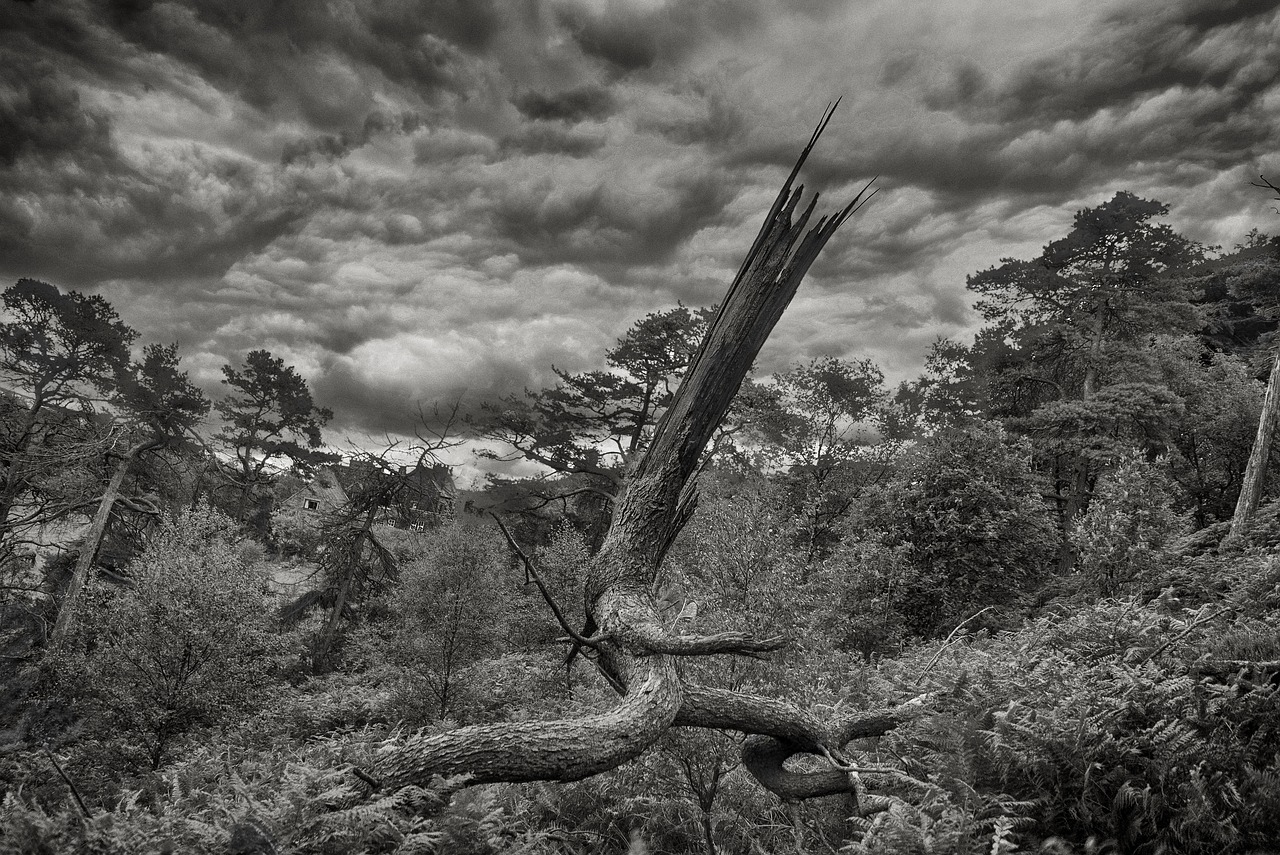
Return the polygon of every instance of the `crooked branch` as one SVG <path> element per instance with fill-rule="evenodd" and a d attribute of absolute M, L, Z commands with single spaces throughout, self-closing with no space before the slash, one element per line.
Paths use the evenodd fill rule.
<path fill-rule="evenodd" d="M 521 559 L 526 571 L 526 578 L 534 583 L 542 595 L 563 631 L 577 645 L 596 648 L 610 636 L 606 634 L 587 637 L 575 631 L 568 622 L 538 573 L 535 564 L 519 546 L 502 521 L 496 514 L 490 512 L 490 516 L 495 520 L 512 550 Z"/>
<path fill-rule="evenodd" d="M 53 754 L 49 750 L 45 749 L 45 753 L 58 775 L 68 787 L 81 815 L 86 819 L 91 819 L 92 815 L 85 804 L 76 786 L 70 777 L 66 773 Z"/>

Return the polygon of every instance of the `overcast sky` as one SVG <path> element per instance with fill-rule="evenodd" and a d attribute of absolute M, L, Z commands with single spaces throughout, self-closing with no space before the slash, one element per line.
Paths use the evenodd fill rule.
<path fill-rule="evenodd" d="M 1073 213 L 1125 189 L 1171 205 L 1170 222 L 1193 238 L 1230 247 L 1252 227 L 1280 231 L 1268 194 L 1248 185 L 1261 172 L 1280 178 L 1280 0 L 457 0 L 204 0 L 200 2 L 0 1 L 0 272 L 5 287 L 23 275 L 106 297 L 146 341 L 179 342 L 192 375 L 217 394 L 220 365 L 262 347 L 295 365 L 336 417 L 331 435 L 405 430 L 417 405 L 463 397 L 469 402 L 550 382 L 550 366 L 585 370 L 639 316 L 683 302 L 697 307 L 719 300 L 786 172 L 829 100 L 844 99 L 804 178 L 832 209 L 875 174 L 883 190 L 831 243 L 761 356 L 765 374 L 818 354 L 874 359 L 894 381 L 915 375 L 937 336 L 966 337 L 976 325 L 964 277 L 1008 257 L 1027 257 L 1067 230 Z"/>

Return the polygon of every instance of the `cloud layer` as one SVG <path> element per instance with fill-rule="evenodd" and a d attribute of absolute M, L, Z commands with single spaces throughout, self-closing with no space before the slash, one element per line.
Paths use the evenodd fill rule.
<path fill-rule="evenodd" d="M 600 0 L 289 2 L 36 0 L 0 4 L 0 273 L 8 283 L 23 275 L 104 295 L 149 341 L 178 341 L 200 380 L 215 391 L 219 365 L 264 346 L 299 367 L 347 435 L 411 430 L 417 405 L 464 396 L 471 402 L 548 382 L 550 366 L 586 369 L 632 321 L 653 309 L 718 300 L 791 161 L 828 100 L 845 99 L 804 178 L 834 205 L 876 175 L 884 191 L 830 246 L 761 358 L 766 372 L 816 354 L 874 358 L 895 380 L 916 372 L 932 339 L 973 330 L 964 276 L 1008 256 L 1028 255 L 1064 231 L 1074 211 L 1125 189 L 1169 203 L 1175 226 L 1205 243 L 1236 243 L 1250 227 L 1276 230 L 1266 197 L 1247 185 L 1259 172 L 1280 173 L 1280 0 L 1131 0 L 1111 3 L 1020 0 L 768 3 L 763 0 Z"/>

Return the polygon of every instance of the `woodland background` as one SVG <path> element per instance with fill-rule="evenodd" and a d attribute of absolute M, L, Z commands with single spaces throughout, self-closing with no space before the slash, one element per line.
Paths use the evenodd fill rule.
<path fill-rule="evenodd" d="M 675 729 L 641 759 L 579 783 L 465 786 L 457 779 L 350 808 L 337 794 L 383 745 L 461 724 L 572 715 L 615 703 L 586 655 L 568 660 L 559 628 L 494 522 L 502 518 L 567 613 L 577 616 L 583 566 L 603 535 L 626 468 L 644 450 L 706 327 L 710 310 L 679 306 L 641 317 L 593 370 L 491 405 L 465 419 L 450 405 L 423 414 L 415 442 L 342 450 L 325 443 L 326 412 L 295 369 L 262 350 L 224 368 L 224 394 L 213 402 L 185 376 L 177 346 L 141 341 L 105 300 L 25 279 L 4 290 L 0 345 L 0 639 L 5 686 L 0 736 L 0 851 L 23 852 L 991 852 L 1258 852 L 1280 837 L 1278 650 L 1280 513 L 1270 452 L 1250 470 L 1260 424 L 1277 403 L 1267 392 L 1280 302 L 1280 242 L 1254 231 L 1230 249 L 1195 245 L 1161 222 L 1166 206 L 1122 192 L 1076 216 L 1072 230 L 1031 259 L 1006 259 L 967 280 L 985 321 L 973 344 L 938 340 L 920 377 L 890 390 L 872 362 L 819 358 L 744 384 L 704 466 L 701 506 L 667 557 L 658 593 L 671 625 L 704 633 L 744 626 L 791 642 L 771 657 L 697 660 L 701 683 L 787 698 L 808 709 L 878 708 L 925 696 L 923 714 L 857 747 L 870 809 L 853 818 L 822 802 L 780 803 L 740 769 L 737 733 Z M 546 476 L 458 492 L 444 477 L 422 487 L 460 437 L 484 437 L 545 468 Z"/>

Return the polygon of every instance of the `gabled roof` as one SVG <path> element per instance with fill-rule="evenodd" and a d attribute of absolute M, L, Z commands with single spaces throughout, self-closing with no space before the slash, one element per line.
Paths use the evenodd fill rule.
<path fill-rule="evenodd" d="M 452 477 L 451 468 L 445 464 L 437 463 L 427 466 L 420 461 L 412 471 L 406 473 L 406 482 L 410 490 L 420 495 L 440 495 L 452 497 L 456 496 L 456 487 Z"/>
<path fill-rule="evenodd" d="M 288 497 L 285 501 L 292 502 L 301 497 L 311 497 L 330 507 L 338 507 L 347 501 L 348 497 L 337 477 L 328 467 L 323 467 L 315 471 L 313 478 Z"/>

